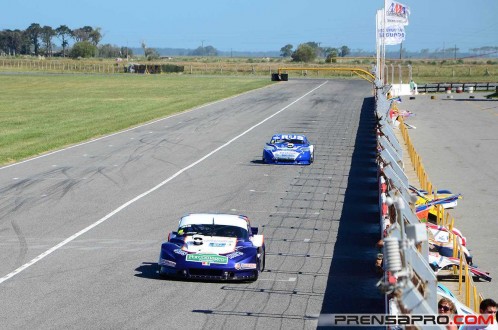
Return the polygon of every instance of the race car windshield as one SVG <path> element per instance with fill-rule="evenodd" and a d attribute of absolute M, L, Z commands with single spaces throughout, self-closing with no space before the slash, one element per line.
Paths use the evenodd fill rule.
<path fill-rule="evenodd" d="M 270 142 L 271 144 L 288 143 L 292 143 L 296 145 L 297 144 L 304 144 L 304 142 L 303 140 L 291 139 L 275 139 Z"/>
<path fill-rule="evenodd" d="M 193 235 L 195 234 L 207 236 L 235 237 L 239 239 L 248 239 L 248 231 L 240 227 L 235 226 L 223 225 L 201 224 L 193 224 L 179 228 L 178 233 L 182 235 Z"/>

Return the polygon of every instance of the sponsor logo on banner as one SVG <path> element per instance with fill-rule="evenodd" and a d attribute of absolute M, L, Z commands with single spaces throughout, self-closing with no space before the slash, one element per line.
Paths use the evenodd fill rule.
<path fill-rule="evenodd" d="M 385 33 L 384 34 L 384 29 L 379 29 L 378 34 L 379 32 L 379 37 L 382 41 L 383 38 L 386 45 L 395 45 L 399 44 L 405 40 L 405 33 L 404 26 L 400 25 L 392 25 L 394 26 L 389 26 L 385 29 Z"/>
<path fill-rule="evenodd" d="M 196 262 L 200 262 L 203 266 L 208 266 L 212 263 L 219 264 L 227 264 L 229 259 L 225 256 L 221 256 L 216 254 L 188 254 L 186 258 L 186 261 Z"/>
<path fill-rule="evenodd" d="M 396 1 L 386 0 L 385 5 L 385 17 L 387 25 L 396 24 L 408 25 L 408 17 L 410 14 L 410 9 L 405 5 Z"/>

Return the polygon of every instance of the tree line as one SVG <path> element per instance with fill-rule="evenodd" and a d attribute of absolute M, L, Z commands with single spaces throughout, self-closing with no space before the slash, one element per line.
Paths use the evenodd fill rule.
<path fill-rule="evenodd" d="M 85 58 L 90 57 L 124 57 L 133 55 L 132 50 L 127 47 L 119 47 L 108 44 L 100 45 L 103 36 L 99 27 L 84 26 L 80 28 L 72 29 L 65 25 L 61 25 L 55 29 L 49 26 L 42 26 L 37 23 L 32 23 L 29 27 L 24 30 L 17 29 L 0 31 L 0 53 L 11 55 L 30 55 L 51 57 L 56 56 L 77 58 L 81 57 Z M 60 50 L 56 50 L 55 39 L 60 41 Z M 75 43 L 69 48 L 71 39 Z"/>
<path fill-rule="evenodd" d="M 344 57 L 350 54 L 352 52 L 348 46 L 343 46 L 339 48 L 329 47 L 321 47 L 320 43 L 314 42 L 307 42 L 302 44 L 301 44 L 293 51 L 294 45 L 288 44 L 281 48 L 280 52 L 282 57 L 290 57 L 293 61 L 300 62 L 313 62 L 317 57 L 321 57 L 325 58 L 325 62 L 330 63 L 334 63 L 337 57 Z"/>

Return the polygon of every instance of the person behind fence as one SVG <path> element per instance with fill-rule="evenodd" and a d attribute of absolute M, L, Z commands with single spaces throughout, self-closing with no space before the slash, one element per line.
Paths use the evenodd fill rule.
<path fill-rule="evenodd" d="M 494 323 L 482 329 L 498 329 L 498 325 L 497 321 L 496 316 L 498 309 L 498 304 L 492 299 L 487 299 L 481 300 L 480 307 L 480 314 L 485 315 L 493 314 L 494 318 Z"/>
<path fill-rule="evenodd" d="M 484 325 L 478 326 L 480 325 L 469 325 L 460 327 L 461 330 L 494 330 L 498 329 L 498 323 L 496 317 L 497 312 L 498 308 L 498 304 L 492 299 L 487 298 L 481 301 L 479 309 L 480 314 L 486 316 L 493 315 L 494 319 L 492 324 Z"/>
<path fill-rule="evenodd" d="M 417 85 L 413 80 L 412 78 L 410 81 L 410 91 L 412 95 L 414 95 L 418 94 Z"/>
<path fill-rule="evenodd" d="M 447 316 L 455 315 L 457 311 L 455 304 L 449 299 L 444 297 L 439 300 L 438 305 L 438 313 L 444 315 L 449 315 Z M 446 330 L 454 330 L 458 329 L 457 325 L 453 324 L 450 324 L 446 326 Z"/>

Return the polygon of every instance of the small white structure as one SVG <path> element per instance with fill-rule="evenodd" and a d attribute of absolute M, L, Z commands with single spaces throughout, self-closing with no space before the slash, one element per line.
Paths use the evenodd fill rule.
<path fill-rule="evenodd" d="M 408 95 L 412 95 L 409 84 L 392 84 L 391 92 L 393 97 Z"/>

